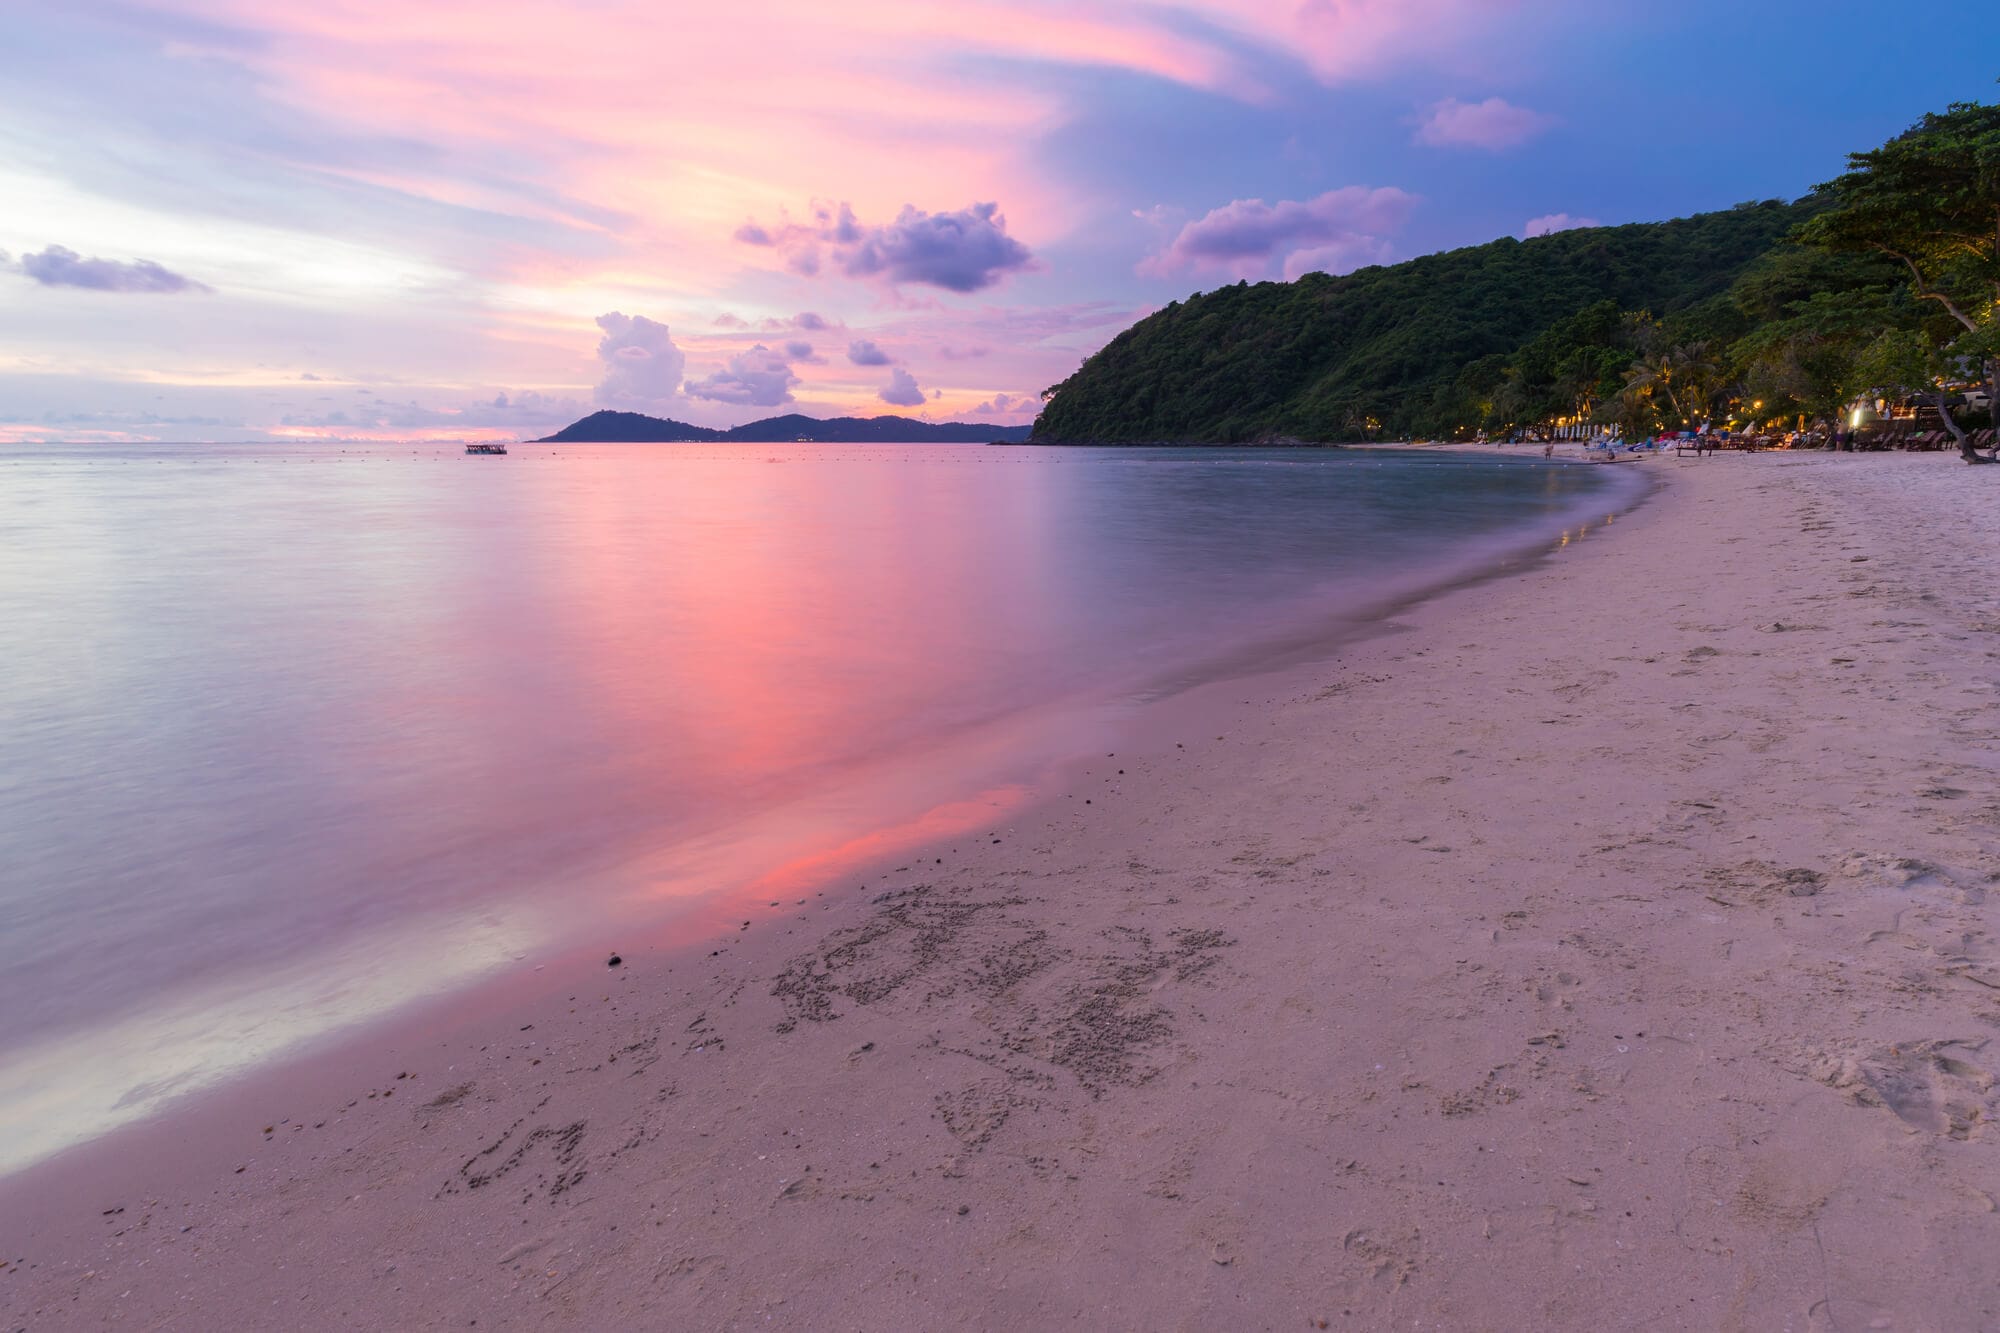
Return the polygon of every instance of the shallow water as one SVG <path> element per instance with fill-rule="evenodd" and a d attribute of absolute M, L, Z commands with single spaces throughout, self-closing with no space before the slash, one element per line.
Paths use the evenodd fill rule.
<path fill-rule="evenodd" d="M 0 447 L 0 1048 L 0 1170 L 316 1036 L 625 924 L 656 921 L 732 892 L 801 887 L 896 843 L 991 823 L 1053 762 L 1082 751 L 1132 702 L 1317 641 L 1395 594 L 1479 569 L 1627 502 L 1632 481 L 1617 469 L 1367 451 L 1046 450 L 945 446 L 520 446 L 504 460 L 426 447 Z"/>

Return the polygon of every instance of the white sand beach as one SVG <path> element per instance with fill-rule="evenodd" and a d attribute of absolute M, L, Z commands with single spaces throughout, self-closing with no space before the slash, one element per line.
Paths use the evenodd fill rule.
<path fill-rule="evenodd" d="M 1333 659 L 1215 686 L 1163 706 L 1143 739 L 1086 766 L 1028 815 L 819 897 L 746 910 L 747 929 L 692 951 L 630 945 L 559 1000 L 422 1034 L 282 1103 L 219 1102 L 0 1184 L 0 1328 L 286 1328 L 409 1327 L 1140 1328 L 1968 1328 L 2000 1326 L 2000 948 L 1992 923 L 2000 871 L 2000 477 L 1944 454 L 1767 454 L 1632 462 L 1661 482 L 1652 500 L 1518 572 L 1430 599 Z"/>

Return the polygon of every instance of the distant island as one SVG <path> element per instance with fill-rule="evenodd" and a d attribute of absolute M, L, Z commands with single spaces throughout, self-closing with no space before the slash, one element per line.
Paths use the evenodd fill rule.
<path fill-rule="evenodd" d="M 772 417 L 722 431 L 631 412 L 605 410 L 596 412 L 535 443 L 590 443 L 715 442 L 771 443 L 803 441 L 834 443 L 951 443 L 1022 442 L 1028 439 L 1029 426 L 1002 426 L 960 422 L 932 423 L 895 415 L 818 419 L 796 414 Z"/>

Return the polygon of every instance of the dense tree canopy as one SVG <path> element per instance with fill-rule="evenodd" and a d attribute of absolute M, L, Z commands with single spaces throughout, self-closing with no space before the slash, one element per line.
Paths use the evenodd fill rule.
<path fill-rule="evenodd" d="M 1944 382 L 1971 365 L 1981 368 L 1994 400 L 2000 400 L 2000 106 L 1963 103 L 1924 117 L 1916 126 L 1874 151 L 1852 154 L 1848 173 L 1821 188 L 1828 205 L 1802 228 L 1800 239 L 1829 253 L 1876 255 L 1903 268 L 1913 295 L 1942 312 L 1949 322 L 1941 333 L 1899 327 L 1873 347 L 1869 360 L 1877 374 L 1893 374 L 1901 387 L 1916 392 L 1934 391 L 1942 406 Z M 1941 419 L 1960 436 L 1968 461 L 1975 461 L 1958 423 L 1945 411 Z"/>
<path fill-rule="evenodd" d="M 1313 273 L 1290 283 L 1241 283 L 1171 304 L 1126 330 L 1046 395 L 1035 438 L 1054 441 L 1239 443 L 1281 438 L 1339 442 L 1383 435 L 1446 437 L 1588 420 L 1637 432 L 1718 422 L 1828 420 L 1864 392 L 1927 392 L 1942 409 L 1948 384 L 2000 351 L 2000 107 L 1957 105 L 1882 148 L 1853 157 L 1854 171 L 1796 203 L 1764 202 L 1668 222 L 1576 230 L 1526 241 L 1506 240 L 1335 277 Z"/>

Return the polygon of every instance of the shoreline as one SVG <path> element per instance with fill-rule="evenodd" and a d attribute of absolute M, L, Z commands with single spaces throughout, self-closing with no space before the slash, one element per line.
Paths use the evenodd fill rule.
<path fill-rule="evenodd" d="M 1981 908 L 1993 861 L 1994 593 L 1963 541 L 2000 508 L 1930 456 L 1777 455 L 1656 462 L 1667 484 L 1605 539 L 1571 545 L 1517 575 L 1431 596 L 1333 658 L 1201 685 L 1177 701 L 1171 734 L 1134 737 L 1033 808 L 843 896 L 789 905 L 717 958 L 627 956 L 627 965 L 484 1041 L 390 1055 L 346 1104 L 289 1107 L 141 1180 L 102 1177 L 0 1230 L 0 1307 L 13 1326 L 133 1319 L 150 1325 L 577 1322 L 671 1312 L 691 1323 L 832 1326 L 1053 1321 L 1124 1325 L 1436 1320 L 1468 1326 L 1658 1322 L 1686 1327 L 1905 1319 L 1943 1325 L 1991 1322 L 2000 1294 L 1987 1268 L 2000 1173 L 1980 1152 L 2000 1064 L 1981 1043 L 2000 1019 Z"/>
<path fill-rule="evenodd" d="M 413 1044 L 413 1033 L 452 1030 L 449 1017 L 511 1013 L 592 976 L 605 951 L 686 952 L 734 938 L 741 917 L 764 918 L 768 899 L 865 880 L 957 824 L 1046 809 L 1049 792 L 1077 756 L 1131 728 L 1133 714 L 1166 709 L 1188 689 L 1325 658 L 1376 632 L 1397 612 L 1457 588 L 1510 575 L 1606 519 L 1644 503 L 1649 485 L 1610 485 L 1512 533 L 1467 542 L 1450 556 L 1370 580 L 1365 594 L 1354 581 L 1322 581 L 1221 634 L 1204 650 L 1183 652 L 1128 675 L 933 737 L 930 745 L 851 769 L 842 776 L 843 801 L 856 790 L 894 789 L 887 801 L 863 801 L 881 820 L 842 827 L 822 792 L 621 862 L 593 865 L 583 882 L 626 885 L 625 891 L 584 890 L 627 900 L 627 907 L 601 910 L 584 929 L 507 946 L 513 962 L 497 962 L 303 1036 L 272 1038 L 254 1028 L 208 1044 L 218 1052 L 250 1047 L 231 1069 L 144 1060 L 154 1046 L 115 1029 L 98 1028 L 27 1048 L 29 1057 L 0 1067 L 0 1083 L 18 1102 L 33 1097 L 70 1143 L 54 1148 L 58 1133 L 29 1132 L 0 1146 L 0 1198 L 11 1175 L 70 1154 L 132 1155 L 116 1145 L 121 1135 L 139 1143 L 227 1118 L 226 1106 L 290 1105 L 304 1089 L 325 1090 L 348 1081 L 341 1071 Z M 78 1080 L 55 1072 L 77 1051 L 97 1048 L 88 1081 L 68 1098 L 53 1089 Z M 491 900 L 486 918 L 529 915 L 536 895 Z M 337 984 L 308 971 L 299 994 Z M 313 1016 L 331 1007 L 295 1001 L 284 1008 Z M 792 827 L 815 824 L 817 840 L 807 844 Z M 38 1069 L 59 1080 L 35 1090 Z M 193 1011 L 192 1003 L 174 996 L 172 1010 Z M 391 934 L 378 943 L 395 950 L 403 942 Z"/>

